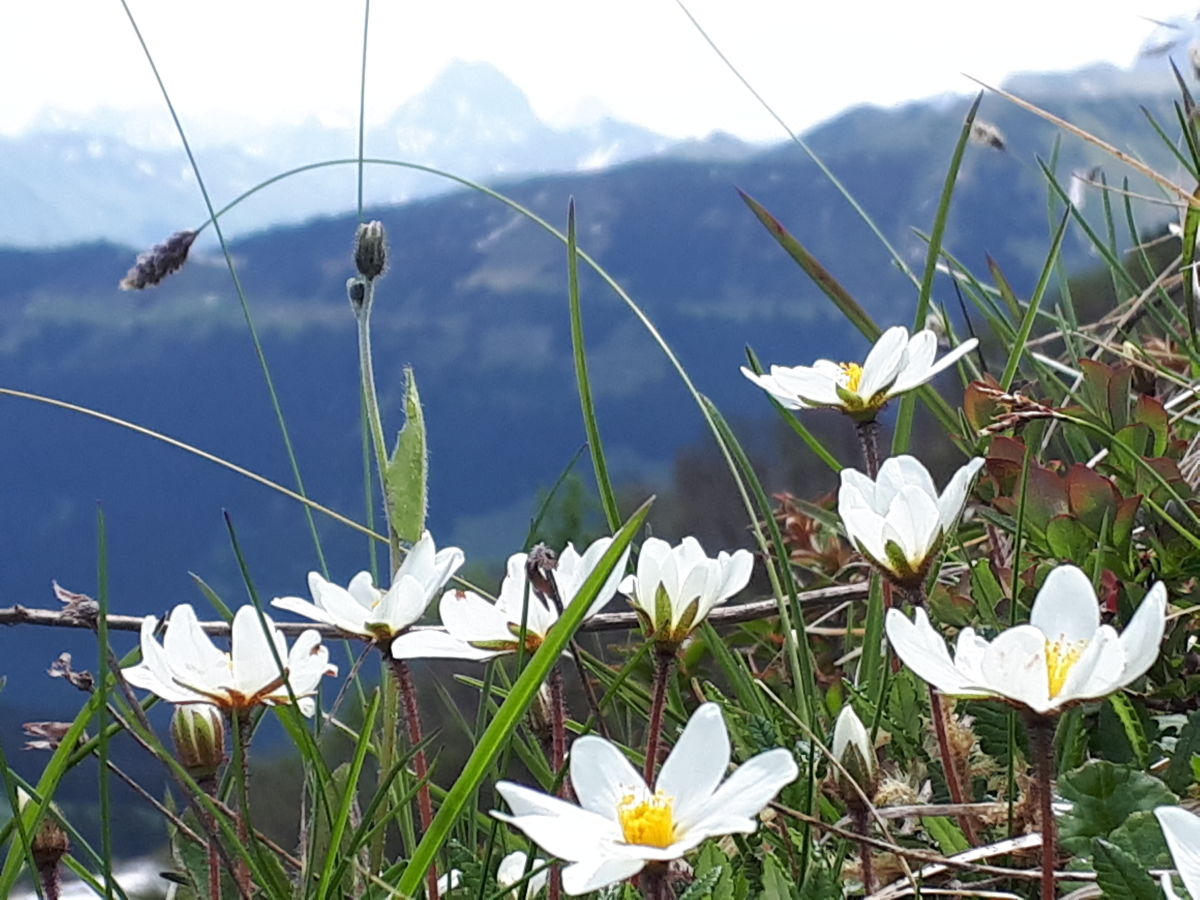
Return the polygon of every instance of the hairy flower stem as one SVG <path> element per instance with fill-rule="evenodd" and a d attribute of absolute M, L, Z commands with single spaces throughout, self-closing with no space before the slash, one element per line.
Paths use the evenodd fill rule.
<path fill-rule="evenodd" d="M 1057 855 L 1057 828 L 1053 810 L 1053 788 L 1055 769 L 1054 734 L 1056 722 L 1053 718 L 1030 713 L 1026 719 L 1031 743 L 1030 748 L 1036 763 L 1042 836 L 1042 900 L 1054 900 L 1056 895 L 1055 870 Z"/>
<path fill-rule="evenodd" d="M 649 863 L 638 878 L 645 900 L 674 900 L 674 893 L 670 884 L 668 863 Z"/>
<path fill-rule="evenodd" d="M 879 453 L 879 435 L 880 427 L 877 420 L 873 419 L 867 421 L 857 422 L 856 428 L 867 472 L 868 478 L 875 480 L 878 476 L 881 461 Z"/>
<path fill-rule="evenodd" d="M 418 794 L 418 809 L 423 834 L 428 831 L 433 819 L 432 801 L 428 781 L 428 763 L 422 744 L 423 737 L 420 715 L 415 688 L 407 660 L 392 658 L 388 643 L 380 645 L 390 665 L 396 681 L 401 698 L 410 746 L 413 750 L 413 769 L 419 783 Z M 427 895 L 430 900 L 438 900 L 436 866 L 430 866 L 427 875 Z"/>
<path fill-rule="evenodd" d="M 874 867 L 873 851 L 871 845 L 864 840 L 859 842 L 861 866 L 864 891 L 867 895 L 874 894 L 877 888 Z M 851 816 L 855 832 L 864 837 L 869 835 L 869 812 L 865 805 L 857 803 L 851 808 Z"/>
<path fill-rule="evenodd" d="M 946 712 L 940 696 L 932 685 L 929 685 L 929 692 L 931 715 L 934 723 L 945 780 L 952 802 L 958 806 L 967 802 L 959 776 L 959 770 L 954 753 L 950 745 L 946 724 Z M 979 845 L 973 820 L 969 814 L 963 814 L 958 817 L 958 821 L 969 843 L 973 846 Z"/>
<path fill-rule="evenodd" d="M 218 840 L 218 829 L 215 816 L 211 815 L 201 805 L 196 804 L 197 810 L 208 836 L 206 841 L 208 868 L 208 896 L 214 900 L 221 900 L 221 870 Z M 215 802 L 219 801 L 218 792 L 218 780 L 215 774 L 200 778 L 197 783 L 203 792 Z"/>
<path fill-rule="evenodd" d="M 566 761 L 566 721 L 567 715 L 564 677 L 561 664 L 555 664 L 549 678 L 551 731 L 551 759 L 553 771 L 557 774 L 563 771 Z M 560 866 L 556 865 L 551 869 L 548 885 L 548 895 L 551 900 L 559 900 L 562 892 L 562 874 Z M 559 786 L 559 796 L 566 797 L 568 790 L 565 778 Z"/>
<path fill-rule="evenodd" d="M 376 464 L 383 500 L 383 507 L 389 542 L 390 558 L 389 574 L 395 572 L 400 563 L 399 537 L 392 527 L 390 519 L 390 510 L 387 500 L 386 474 L 387 468 L 387 452 L 373 368 L 373 357 L 371 348 L 370 317 L 374 291 L 374 280 L 363 279 L 359 282 L 363 288 L 364 294 L 361 304 L 354 307 L 357 324 L 362 397 L 367 417 L 368 427 L 375 454 Z"/>
<path fill-rule="evenodd" d="M 236 818 L 239 842 L 245 847 L 250 847 L 249 816 L 249 783 L 250 775 L 248 755 L 248 747 L 252 730 L 252 721 L 247 709 L 233 709 L 231 713 L 231 729 L 235 737 L 235 763 L 239 805 Z M 253 895 L 253 885 L 249 868 L 245 860 L 239 856 L 235 866 L 234 876 L 241 894 L 248 897 Z"/>
<path fill-rule="evenodd" d="M 647 786 L 653 790 L 656 776 L 657 762 L 660 750 L 662 723 L 668 689 L 674 670 L 677 658 L 675 647 L 657 643 L 654 649 L 655 659 L 655 674 L 648 727 L 647 746 L 645 759 L 644 778 Z"/>

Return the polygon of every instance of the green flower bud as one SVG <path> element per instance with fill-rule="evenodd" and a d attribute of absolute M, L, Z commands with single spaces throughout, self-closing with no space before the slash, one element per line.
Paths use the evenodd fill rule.
<path fill-rule="evenodd" d="M 215 706 L 208 704 L 184 704 L 176 706 L 170 728 L 178 759 L 192 777 L 198 779 L 214 775 L 225 762 L 225 722 L 221 711 Z"/>
<path fill-rule="evenodd" d="M 877 781 L 877 761 L 870 737 L 863 724 L 848 703 L 840 713 L 835 724 L 831 749 L 833 757 L 840 763 L 841 768 L 837 772 L 837 782 L 843 798 L 850 808 L 865 807 L 863 795 L 869 800 L 875 792 Z"/>

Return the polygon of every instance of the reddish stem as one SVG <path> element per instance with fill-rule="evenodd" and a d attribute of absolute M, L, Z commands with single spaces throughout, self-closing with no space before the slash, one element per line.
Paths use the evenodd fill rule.
<path fill-rule="evenodd" d="M 561 665 L 555 664 L 549 678 L 551 733 L 551 761 L 556 777 L 561 777 L 566 759 L 566 703 L 564 678 Z M 551 869 L 548 885 L 548 900 L 560 900 L 562 892 L 562 874 L 560 866 L 556 865 Z M 558 791 L 560 796 L 565 796 L 567 787 L 564 779 L 560 784 Z"/>
<path fill-rule="evenodd" d="M 929 691 L 931 714 L 934 723 L 945 780 L 953 803 L 959 805 L 967 802 L 959 777 L 958 767 L 950 745 L 946 724 L 946 713 L 939 694 L 933 686 L 929 684 Z M 957 818 L 970 844 L 974 846 L 979 845 L 973 821 L 967 813 Z"/>
<path fill-rule="evenodd" d="M 419 783 L 418 794 L 418 810 L 423 833 L 428 832 L 433 819 L 432 801 L 428 781 L 428 763 L 422 744 L 422 727 L 415 688 L 407 661 L 390 656 L 390 648 L 385 644 L 382 649 L 389 661 L 399 689 L 410 746 L 414 748 L 413 759 L 414 773 Z M 427 897 L 431 900 L 439 900 L 436 866 L 431 865 L 426 874 L 427 886 Z"/>
<path fill-rule="evenodd" d="M 656 776 L 657 761 L 660 754 L 661 733 L 667 693 L 676 660 L 675 648 L 659 644 L 655 646 L 655 676 L 648 728 L 647 745 L 645 760 L 644 777 L 647 787 L 653 790 Z"/>
<path fill-rule="evenodd" d="M 1056 895 L 1055 872 L 1057 857 L 1057 828 L 1053 810 L 1053 787 L 1055 768 L 1054 735 L 1055 719 L 1030 713 L 1027 720 L 1031 742 L 1031 750 L 1036 760 L 1042 837 L 1042 900 L 1054 900 Z"/>

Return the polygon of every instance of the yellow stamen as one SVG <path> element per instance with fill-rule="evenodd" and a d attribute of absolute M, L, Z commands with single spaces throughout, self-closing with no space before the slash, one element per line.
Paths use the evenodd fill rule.
<path fill-rule="evenodd" d="M 652 796 L 639 800 L 632 794 L 625 795 L 618 808 L 618 818 L 626 843 L 663 848 L 670 846 L 674 842 L 673 799 L 659 791 Z"/>
<path fill-rule="evenodd" d="M 840 367 L 846 379 L 845 386 L 848 390 L 857 393 L 860 387 L 863 371 L 862 367 L 856 363 L 841 363 Z"/>
<path fill-rule="evenodd" d="M 1048 639 L 1045 643 L 1045 650 L 1047 665 L 1050 698 L 1056 697 L 1062 690 L 1071 670 L 1079 660 L 1087 645 L 1087 641 L 1069 642 L 1063 637 L 1052 641 Z"/>

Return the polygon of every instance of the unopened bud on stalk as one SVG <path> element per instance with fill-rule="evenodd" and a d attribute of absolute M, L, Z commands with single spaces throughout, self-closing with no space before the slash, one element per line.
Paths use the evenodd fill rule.
<path fill-rule="evenodd" d="M 57 805 L 52 804 L 31 836 L 30 847 L 35 865 L 45 881 L 52 877 L 57 881 L 56 869 L 61 859 L 71 848 L 68 836 L 55 817 L 59 813 Z M 28 807 L 33 802 L 32 797 L 23 790 L 18 787 L 18 812 L 23 815 Z"/>
<path fill-rule="evenodd" d="M 373 280 L 381 276 L 385 271 L 387 262 L 387 253 L 386 236 L 381 222 L 375 220 L 360 225 L 357 232 L 355 248 L 355 262 L 360 275 L 369 280 Z"/>
<path fill-rule="evenodd" d="M 218 708 L 209 704 L 182 704 L 176 706 L 171 722 L 170 729 L 178 760 L 193 778 L 200 779 L 215 775 L 225 762 L 225 724 L 223 716 Z"/>
<path fill-rule="evenodd" d="M 863 795 L 869 800 L 873 795 L 876 787 L 877 765 L 875 753 L 869 735 L 861 721 L 848 703 L 843 708 L 835 723 L 831 749 L 833 757 L 840 763 L 842 769 L 837 772 L 838 787 L 849 808 L 865 807 Z"/>
<path fill-rule="evenodd" d="M 347 293 L 348 299 L 356 317 L 362 315 L 367 301 L 367 292 L 366 283 L 361 276 L 355 276 L 347 279 Z"/>

